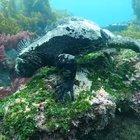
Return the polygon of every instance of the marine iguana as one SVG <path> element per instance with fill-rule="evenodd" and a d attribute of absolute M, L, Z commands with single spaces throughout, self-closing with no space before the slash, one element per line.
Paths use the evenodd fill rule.
<path fill-rule="evenodd" d="M 22 77 L 30 77 L 40 68 L 46 66 L 54 66 L 65 70 L 66 72 L 63 76 L 64 82 L 59 85 L 58 86 L 56 91 L 58 94 L 58 99 L 62 101 L 64 101 L 65 100 L 64 95 L 69 94 L 71 99 L 73 100 L 74 99 L 73 90 L 74 80 L 76 73 L 76 62 L 75 57 L 84 55 L 85 54 L 101 50 L 105 48 L 122 48 L 131 49 L 137 52 L 140 52 L 140 42 L 136 40 L 130 38 L 126 38 L 119 36 L 117 36 L 105 29 L 100 28 L 99 26 L 92 22 L 84 19 L 75 18 L 71 17 L 73 18 L 67 18 L 64 22 L 60 23 L 52 30 L 48 32 L 42 37 L 36 41 L 31 44 L 20 53 L 16 61 L 16 72 Z"/>

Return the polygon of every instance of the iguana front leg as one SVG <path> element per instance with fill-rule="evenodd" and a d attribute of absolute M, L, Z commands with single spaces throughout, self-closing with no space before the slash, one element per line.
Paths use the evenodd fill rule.
<path fill-rule="evenodd" d="M 60 73 L 62 80 L 63 81 L 58 81 L 58 83 L 56 87 L 56 92 L 58 96 L 58 100 L 63 102 L 67 99 L 65 98 L 69 98 L 70 100 L 74 100 L 74 94 L 73 89 L 74 81 L 76 73 L 77 66 L 76 63 L 75 57 L 73 55 L 65 54 L 61 54 L 56 58 L 58 58 L 56 62 L 56 66 L 60 69 L 61 72 Z"/>

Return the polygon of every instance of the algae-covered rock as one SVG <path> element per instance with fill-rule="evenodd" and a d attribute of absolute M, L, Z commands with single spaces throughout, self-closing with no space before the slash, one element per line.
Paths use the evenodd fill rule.
<path fill-rule="evenodd" d="M 107 93 L 102 89 L 96 92 L 88 90 L 89 87 L 87 89 L 83 89 L 83 91 L 79 90 L 77 84 L 75 87 L 75 91 L 77 92 L 77 96 L 74 102 L 69 101 L 64 104 L 57 101 L 54 91 L 56 80 L 59 76 L 58 75 L 58 70 L 54 69 L 43 68 L 32 80 L 29 84 L 20 91 L 16 92 L 15 94 L 1 102 L 2 112 L 1 110 L 2 124 L 2 132 L 11 138 L 20 139 L 25 139 L 36 136 L 39 132 L 48 137 L 55 139 L 55 137 L 59 136 L 63 139 L 66 137 L 72 137 L 80 132 L 83 135 L 88 133 L 92 130 L 100 130 L 107 126 L 112 119 L 114 118 L 115 108 L 116 107 L 115 103 L 108 93 Z M 90 85 L 87 83 L 85 83 L 85 87 Z M 81 83 L 79 86 L 83 86 Z M 78 83 L 83 82 L 82 80 Z M 42 135 L 38 136 L 41 137 Z"/>
<path fill-rule="evenodd" d="M 94 54 L 89 54 L 77 60 L 78 66 L 78 70 L 76 74 L 76 78 L 74 84 L 74 93 L 76 96 L 74 101 L 69 100 L 69 97 L 65 97 L 68 99 L 65 103 L 58 102 L 55 90 L 59 82 L 64 82 L 60 75 L 60 70 L 55 68 L 47 68 L 47 67 L 40 69 L 36 75 L 32 79 L 24 88 L 17 92 L 13 95 L 1 101 L 1 109 L 0 113 L 2 125 L 1 124 L 3 134 L 11 138 L 20 139 L 26 139 L 28 138 L 33 139 L 37 138 L 44 139 L 79 139 L 78 137 L 79 135 L 83 136 L 91 132 L 97 133 L 104 130 L 113 120 L 115 116 L 115 110 L 122 110 L 124 109 L 117 104 L 125 100 L 132 101 L 137 104 L 139 101 L 137 102 L 136 98 L 131 98 L 136 96 L 132 94 L 139 90 L 140 84 L 138 80 L 138 69 L 137 65 L 139 54 L 132 51 L 122 50 L 113 54 L 108 55 L 108 52 L 98 52 Z M 136 104 L 133 105 L 133 110 L 138 109 Z"/>
<path fill-rule="evenodd" d="M 104 49 L 99 51 L 82 54 L 76 56 L 76 64 L 77 64 L 75 76 L 73 79 L 73 86 L 72 86 L 75 97 L 73 102 L 68 94 L 63 94 L 66 100 L 64 102 L 60 102 L 57 100 L 61 93 L 58 96 L 57 88 L 64 83 L 69 81 L 68 71 L 66 72 L 59 67 L 41 67 L 32 78 L 28 84 L 11 96 L 0 101 L 0 133 L 6 136 L 10 139 L 21 140 L 32 139 L 39 139 L 43 140 L 48 139 L 60 140 L 69 139 L 82 139 L 91 132 L 98 139 L 100 138 L 97 133 L 103 132 L 109 128 L 112 129 L 110 134 L 116 131 L 118 132 L 124 129 L 113 129 L 112 125 L 115 119 L 116 124 L 115 125 L 117 128 L 125 126 L 125 133 L 128 129 L 127 128 L 126 122 L 119 125 L 116 116 L 116 114 L 120 116 L 130 114 L 131 112 L 131 117 L 139 116 L 139 102 L 140 80 L 139 54 L 131 50 L 119 49 L 120 50 L 112 49 Z M 35 46 L 35 50 L 30 50 L 22 54 L 24 56 L 31 56 L 29 52 L 35 51 L 39 46 Z M 68 58 L 74 58 L 69 55 L 63 55 L 59 58 L 66 56 L 64 60 Z M 27 62 L 33 58 L 27 57 Z M 35 59 L 35 63 L 41 60 L 35 58 Z M 68 78 L 66 81 L 61 74 Z M 68 82 L 64 87 L 67 89 Z M 121 138 L 126 138 L 128 137 L 122 136 Z M 31 69 L 26 69 L 26 72 Z M 70 31 L 66 31 L 67 34 Z M 114 137 L 118 139 L 118 136 Z"/>

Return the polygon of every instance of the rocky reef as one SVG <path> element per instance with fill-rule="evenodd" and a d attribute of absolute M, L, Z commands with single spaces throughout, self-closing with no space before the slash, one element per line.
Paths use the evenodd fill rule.
<path fill-rule="evenodd" d="M 27 85 L 23 87 L 13 95 L 1 101 L 1 109 L 0 113 L 2 126 L 1 127 L 2 133 L 6 135 L 11 138 L 18 139 L 28 139 L 26 138 L 35 139 L 79 139 L 78 136 L 85 137 L 92 132 L 93 137 L 97 137 L 99 132 L 101 132 L 107 127 L 111 128 L 113 126 L 109 126 L 116 120 L 115 116 L 119 115 L 120 116 L 127 114 L 138 117 L 139 115 L 139 93 L 140 85 L 137 74 L 139 67 L 133 67 L 137 65 L 138 54 L 132 51 L 121 50 L 117 55 L 113 56 L 112 61 L 103 53 L 89 54 L 82 58 L 78 60 L 78 73 L 77 71 L 74 87 L 74 94 L 76 95 L 76 99 L 73 102 L 69 100 L 65 103 L 61 103 L 56 100 L 56 94 L 54 88 L 57 81 L 61 79 L 59 70 L 55 68 L 48 68 L 46 67 L 39 70 L 38 72 Z"/>
<path fill-rule="evenodd" d="M 62 67 L 57 67 L 57 65 L 44 65 L 45 62 L 40 60 L 45 57 L 40 58 L 36 50 L 42 51 L 42 44 L 45 44 L 45 47 L 48 46 L 49 50 L 53 50 L 54 42 L 48 41 L 48 40 L 40 44 L 36 44 L 34 48 L 30 47 L 29 51 L 24 51 L 20 56 L 28 66 L 25 72 L 29 73 L 33 70 L 29 67 L 32 63 L 29 59 L 33 59 L 37 57 L 28 57 L 30 53 L 33 56 L 38 56 L 41 66 L 39 65 L 33 75 L 29 82 L 12 95 L 0 101 L 0 133 L 9 139 L 20 140 L 25 140 L 29 139 L 34 140 L 63 140 L 67 139 L 69 140 L 96 139 L 103 139 L 111 140 L 115 138 L 122 139 L 126 139 L 130 140 L 139 138 L 139 132 L 140 102 L 140 56 L 139 52 L 124 48 L 131 48 L 131 46 L 139 46 L 137 40 L 129 39 L 121 37 L 121 39 L 126 41 L 119 42 L 123 47 L 118 46 L 116 50 L 116 43 L 113 35 L 113 41 L 111 41 L 113 34 L 97 27 L 98 30 L 90 30 L 92 26 L 86 30 L 84 36 L 77 36 L 78 33 L 81 33 L 79 27 L 74 34 L 70 29 L 65 27 L 65 32 L 63 32 L 64 26 L 61 25 L 56 29 L 51 32 L 61 35 L 58 42 L 56 34 L 52 37 L 55 41 L 55 42 L 59 47 L 67 45 L 63 51 L 57 54 L 57 49 L 54 51 L 57 57 L 60 53 L 71 52 L 76 55 L 76 72 L 73 83 L 73 93 L 76 99 L 72 100 L 70 96 L 66 94 L 65 102 L 61 102 L 58 100 L 58 93 L 56 90 L 59 84 L 65 82 L 64 76 L 70 71 L 62 71 Z M 72 45 L 73 39 L 72 41 L 67 37 L 68 35 L 72 37 L 73 35 L 80 39 L 75 49 L 69 49 Z M 80 44 L 82 39 L 87 41 L 89 44 Z M 112 49 L 105 46 L 107 43 L 112 45 Z M 19 70 L 25 70 L 22 64 L 18 62 L 21 66 Z M 88 36 L 92 37 L 90 41 L 85 39 Z M 87 25 L 82 24 L 85 28 L 92 24 Z M 128 137 L 124 134 L 129 131 Z M 77 55 L 75 51 L 80 48 Z M 130 130 L 135 127 L 135 132 Z M 65 40 L 61 40 L 62 37 L 65 36 Z M 92 51 L 85 52 L 89 49 L 89 47 Z M 112 42 L 115 42 L 115 46 L 114 47 Z M 96 48 L 100 46 L 100 50 Z M 133 137 L 132 136 L 134 132 L 135 136 Z M 66 45 L 67 39 L 69 39 Z M 124 122 L 120 121 L 124 119 Z"/>

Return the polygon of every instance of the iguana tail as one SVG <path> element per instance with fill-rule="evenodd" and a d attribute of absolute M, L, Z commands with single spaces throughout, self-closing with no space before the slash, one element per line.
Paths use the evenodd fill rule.
<path fill-rule="evenodd" d="M 111 48 L 119 48 L 130 49 L 136 52 L 140 53 L 140 40 L 137 40 L 130 38 L 118 36 L 117 37 L 111 38 L 108 42 L 108 47 Z"/>

